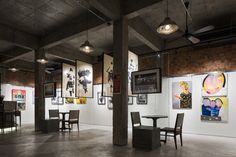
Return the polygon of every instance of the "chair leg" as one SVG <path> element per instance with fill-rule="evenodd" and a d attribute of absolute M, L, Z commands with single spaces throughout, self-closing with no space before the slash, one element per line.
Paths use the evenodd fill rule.
<path fill-rule="evenodd" d="M 79 123 L 77 123 L 77 128 L 79 132 Z"/>
<path fill-rule="evenodd" d="M 181 146 L 183 146 L 182 135 L 182 133 L 180 133 L 180 136 Z"/>
<path fill-rule="evenodd" d="M 165 132 L 165 138 L 164 143 L 168 142 L 167 141 L 167 132 Z"/>
<path fill-rule="evenodd" d="M 177 145 L 176 136 L 175 134 L 174 137 L 175 147 L 177 150 Z"/>

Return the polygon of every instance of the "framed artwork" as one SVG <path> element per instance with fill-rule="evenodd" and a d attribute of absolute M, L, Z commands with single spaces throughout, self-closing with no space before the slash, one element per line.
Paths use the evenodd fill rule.
<path fill-rule="evenodd" d="M 97 92 L 97 97 L 98 105 L 105 105 L 106 103 L 106 97 L 101 96 L 104 95 L 106 95 L 101 93 L 102 92 Z"/>
<path fill-rule="evenodd" d="M 179 82 L 173 82 L 172 85 L 172 108 L 175 109 L 191 109 L 192 107 L 192 82 L 190 81 L 181 81 Z"/>
<path fill-rule="evenodd" d="M 75 77 L 76 79 L 75 74 L 75 66 L 63 63 L 62 66 L 62 97 L 71 98 L 75 98 L 75 81 L 76 83 Z"/>
<path fill-rule="evenodd" d="M 132 96 L 128 96 L 128 105 L 133 105 L 133 97 Z"/>
<path fill-rule="evenodd" d="M 108 97 L 107 100 L 107 108 L 110 110 L 114 109 L 113 108 L 113 98 L 112 97 Z"/>
<path fill-rule="evenodd" d="M 68 104 L 74 104 L 74 98 L 65 98 L 65 103 Z"/>
<path fill-rule="evenodd" d="M 161 69 L 159 68 L 155 69 L 147 70 L 142 71 L 132 72 L 132 94 L 140 94 L 157 93 L 161 93 Z"/>
<path fill-rule="evenodd" d="M 83 97 L 92 98 L 93 96 L 93 65 L 88 63 L 77 60 L 76 63 L 76 96 L 79 97 Z"/>
<path fill-rule="evenodd" d="M 112 97 L 113 95 L 113 57 L 112 57 L 108 55 L 104 54 L 103 57 L 103 70 L 102 83 L 103 81 L 102 86 L 102 94 L 107 94 L 102 96 L 108 97 Z"/>
<path fill-rule="evenodd" d="M 83 98 L 76 98 L 76 104 L 78 105 L 82 104 L 86 104 L 87 102 L 87 98 L 85 97 L 81 97 Z"/>
<path fill-rule="evenodd" d="M 228 120 L 228 101 L 227 97 L 203 97 L 202 101 L 201 110 L 201 120 L 204 121 L 208 121 L 223 122 L 227 122 Z"/>
<path fill-rule="evenodd" d="M 61 97 L 61 89 L 56 89 L 56 97 L 51 98 L 51 101 L 52 105 L 63 105 L 64 103 L 64 98 Z"/>
<path fill-rule="evenodd" d="M 132 72 L 137 71 L 138 71 L 138 55 L 137 55 L 134 53 L 130 51 L 128 53 L 128 95 L 131 96 L 132 94 L 131 85 L 132 75 L 131 77 Z"/>
<path fill-rule="evenodd" d="M 137 97 L 137 104 L 142 105 L 146 105 L 148 100 L 148 95 L 146 94 L 138 94 Z"/>
<path fill-rule="evenodd" d="M 12 89 L 12 100 L 17 102 L 17 110 L 22 111 L 26 110 L 26 90 L 14 89 Z"/>
<path fill-rule="evenodd" d="M 50 82 L 48 83 L 44 83 L 44 97 L 47 98 L 56 97 L 56 83 L 54 82 Z"/>
<path fill-rule="evenodd" d="M 226 96 L 227 94 L 227 86 L 228 82 L 227 78 L 227 74 L 220 72 L 212 72 L 214 73 L 210 73 L 204 76 L 203 75 L 202 82 L 202 96 Z"/>

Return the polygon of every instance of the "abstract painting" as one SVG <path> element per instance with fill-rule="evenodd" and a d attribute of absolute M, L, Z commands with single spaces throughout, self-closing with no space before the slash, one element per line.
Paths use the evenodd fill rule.
<path fill-rule="evenodd" d="M 12 89 L 12 100 L 17 102 L 17 110 L 22 111 L 26 109 L 26 90 L 14 89 Z"/>
<path fill-rule="evenodd" d="M 128 56 L 128 95 L 130 96 L 132 95 L 131 84 L 131 79 L 132 75 L 131 77 L 132 72 L 137 71 L 138 71 L 138 55 L 137 55 L 134 53 L 129 51 Z"/>
<path fill-rule="evenodd" d="M 192 82 L 190 81 L 181 81 L 179 82 L 173 82 L 172 85 L 172 108 L 175 109 L 191 109 L 192 107 Z"/>
<path fill-rule="evenodd" d="M 146 105 L 148 100 L 148 95 L 146 94 L 138 94 L 137 99 L 137 104 L 140 105 Z"/>
<path fill-rule="evenodd" d="M 76 65 L 76 96 L 79 97 L 83 97 L 92 98 L 93 96 L 93 65 L 85 62 L 79 61 L 77 59 L 76 63 L 77 67 Z"/>
<path fill-rule="evenodd" d="M 87 98 L 85 97 L 81 97 L 83 98 L 76 98 L 76 104 L 78 105 L 82 104 L 86 104 L 87 102 Z"/>
<path fill-rule="evenodd" d="M 104 93 L 102 94 L 101 92 L 97 92 L 97 97 L 98 105 L 105 105 L 106 103 L 106 98 L 101 95 L 106 95 Z"/>
<path fill-rule="evenodd" d="M 221 72 L 212 72 L 214 73 L 209 73 L 209 74 L 204 76 L 202 80 L 202 95 L 205 96 L 226 96 L 227 94 L 227 74 L 225 74 Z"/>
<path fill-rule="evenodd" d="M 201 108 L 201 120 L 204 121 L 210 121 L 223 122 L 227 122 L 228 120 L 228 101 L 227 97 L 203 97 Z"/>
<path fill-rule="evenodd" d="M 104 54 L 103 57 L 103 75 L 102 79 L 103 81 L 102 88 L 102 92 L 107 95 L 102 95 L 105 96 L 112 97 L 113 95 L 113 57 L 112 57 L 108 55 Z"/>
<path fill-rule="evenodd" d="M 75 98 L 75 66 L 63 63 L 62 66 L 62 97 L 71 98 Z"/>

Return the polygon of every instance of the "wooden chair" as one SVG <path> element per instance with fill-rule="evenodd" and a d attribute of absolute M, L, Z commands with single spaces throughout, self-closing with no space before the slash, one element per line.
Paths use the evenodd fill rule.
<path fill-rule="evenodd" d="M 132 141 L 133 147 L 138 148 L 154 149 L 155 148 L 159 146 L 160 146 L 160 128 L 155 128 L 151 126 L 147 126 L 141 125 L 140 115 L 139 112 L 131 112 L 132 128 Z"/>
<path fill-rule="evenodd" d="M 55 109 L 53 110 L 49 110 L 49 119 L 60 119 L 59 116 L 59 110 Z"/>
<path fill-rule="evenodd" d="M 70 110 L 69 113 L 69 119 L 64 122 L 67 122 L 68 123 L 69 129 L 70 130 L 74 129 L 73 128 L 73 124 L 77 124 L 78 132 L 79 130 L 79 120 L 80 110 Z"/>
<path fill-rule="evenodd" d="M 174 137 L 175 147 L 177 150 L 177 145 L 176 136 L 179 135 L 180 135 L 181 145 L 182 146 L 183 146 L 182 135 L 182 130 L 184 117 L 184 113 L 178 113 L 176 119 L 175 126 L 174 128 L 166 127 L 162 129 L 161 128 L 161 132 L 164 132 L 165 134 L 161 136 L 165 136 L 164 144 L 165 142 L 166 144 L 167 138 L 167 136 Z"/>

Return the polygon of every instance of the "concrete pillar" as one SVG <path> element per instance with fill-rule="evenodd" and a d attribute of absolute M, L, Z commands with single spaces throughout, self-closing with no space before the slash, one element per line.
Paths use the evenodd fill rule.
<path fill-rule="evenodd" d="M 115 145 L 124 146 L 122 145 L 127 145 L 128 139 L 128 23 L 127 18 L 123 17 L 118 20 L 114 21 L 113 30 L 114 53 L 114 65 L 113 69 L 114 71 L 114 75 L 119 73 L 121 80 L 121 94 L 113 94 L 113 144 Z"/>
<path fill-rule="evenodd" d="M 45 108 L 44 91 L 45 73 L 45 65 L 37 62 L 37 58 L 38 59 L 42 56 L 44 56 L 41 54 L 45 52 L 41 50 L 36 50 L 35 53 L 35 131 L 41 131 L 42 129 L 42 120 L 45 119 Z"/>

